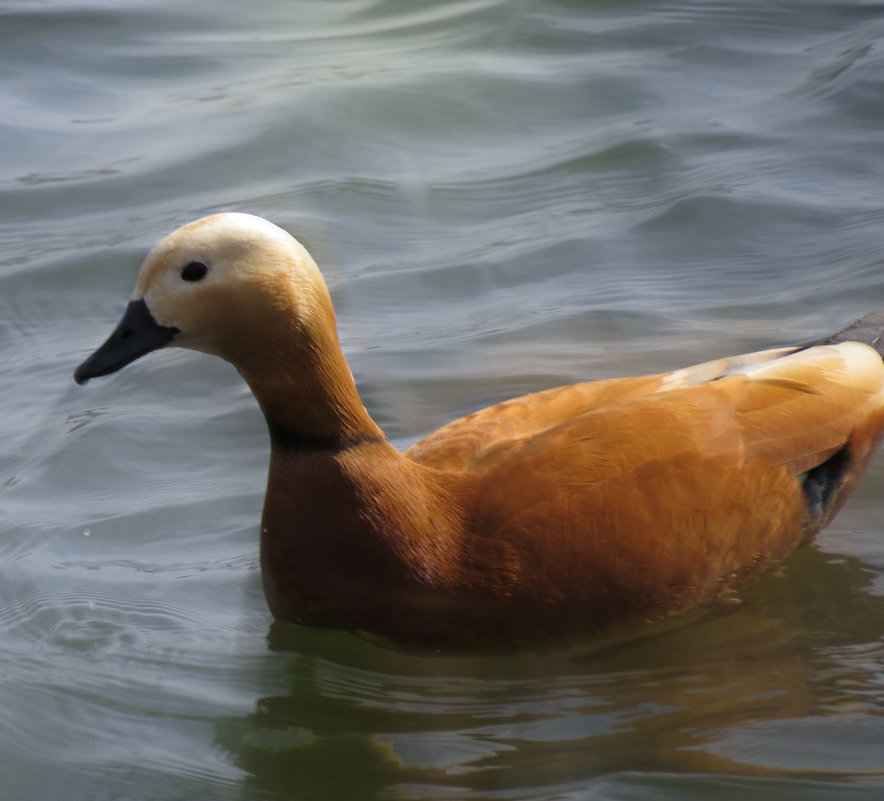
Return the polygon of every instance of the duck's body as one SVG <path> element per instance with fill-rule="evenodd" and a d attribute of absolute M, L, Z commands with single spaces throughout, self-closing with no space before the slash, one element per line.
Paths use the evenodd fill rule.
<path fill-rule="evenodd" d="M 341 351 L 327 290 L 309 255 L 282 230 L 248 215 L 217 215 L 184 227 L 159 244 L 144 263 L 127 316 L 105 345 L 76 371 L 78 381 L 111 372 L 146 352 L 170 342 L 215 353 L 234 363 L 251 387 L 267 418 L 272 447 L 261 539 L 262 576 L 270 609 L 276 617 L 308 623 L 431 637 L 537 634 L 590 629 L 621 620 L 658 618 L 698 604 L 783 557 L 831 519 L 865 469 L 884 431 L 884 364 L 875 346 L 884 313 L 876 313 L 818 346 L 775 350 L 717 361 L 657 376 L 584 383 L 518 398 L 456 420 L 400 454 L 365 411 Z"/>

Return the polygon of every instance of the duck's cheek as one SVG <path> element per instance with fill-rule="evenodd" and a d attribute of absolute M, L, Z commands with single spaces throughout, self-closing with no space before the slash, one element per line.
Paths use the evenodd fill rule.
<path fill-rule="evenodd" d="M 229 327 L 220 330 L 200 319 L 191 318 L 181 322 L 180 327 L 171 344 L 178 347 L 196 351 L 223 358 L 229 360 L 228 349 L 228 340 L 233 334 Z"/>
<path fill-rule="evenodd" d="M 205 337 L 201 337 L 183 333 L 175 337 L 174 344 L 175 346 L 211 355 L 224 357 L 224 355 L 211 340 Z"/>

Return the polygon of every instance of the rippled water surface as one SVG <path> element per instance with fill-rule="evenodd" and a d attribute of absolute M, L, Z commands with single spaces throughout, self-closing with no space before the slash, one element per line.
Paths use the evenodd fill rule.
<path fill-rule="evenodd" d="M 884 300 L 884 5 L 856 0 L 661 2 L 318 0 L 311 2 L 7 0 L 0 9 L 0 444 L 0 797 L 30 801 L 213 799 L 795 799 L 880 799 L 884 790 L 884 468 L 879 460 L 845 511 L 817 541 L 725 605 L 635 633 L 464 651 L 408 647 L 354 634 L 271 623 L 261 594 L 256 545 L 268 446 L 262 418 L 232 367 L 199 354 L 167 351 L 84 389 L 73 386 L 71 369 L 105 337 L 121 312 L 140 259 L 157 238 L 183 222 L 220 209 L 256 212 L 288 228 L 311 248 L 332 283 L 345 348 L 369 408 L 394 441 L 403 446 L 457 415 L 510 395 L 580 379 L 643 372 L 828 333 Z"/>

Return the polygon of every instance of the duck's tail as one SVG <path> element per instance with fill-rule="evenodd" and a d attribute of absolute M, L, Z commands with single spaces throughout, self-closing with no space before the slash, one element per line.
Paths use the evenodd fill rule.
<path fill-rule="evenodd" d="M 881 435 L 880 426 L 873 430 L 868 428 L 860 435 L 854 430 L 841 448 L 823 462 L 800 476 L 807 503 L 808 513 L 808 531 L 813 532 L 825 525 L 837 512 L 849 495 L 875 454 Z M 884 307 L 872 311 L 835 334 L 808 344 L 806 349 L 817 345 L 832 345 L 844 342 L 860 342 L 871 347 L 884 359 Z"/>
<path fill-rule="evenodd" d="M 884 306 L 867 314 L 837 333 L 818 341 L 812 342 L 808 346 L 835 344 L 848 341 L 861 342 L 873 348 L 884 358 Z"/>

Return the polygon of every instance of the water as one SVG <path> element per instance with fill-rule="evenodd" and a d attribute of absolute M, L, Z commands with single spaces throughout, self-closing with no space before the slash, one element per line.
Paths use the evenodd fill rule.
<path fill-rule="evenodd" d="M 263 420 L 231 367 L 194 353 L 158 353 L 110 379 L 75 388 L 70 372 L 107 334 L 123 308 L 138 262 L 158 237 L 191 218 L 222 209 L 261 213 L 293 232 L 311 248 L 332 283 L 344 344 L 369 407 L 393 440 L 403 446 L 459 414 L 511 395 L 580 379 L 644 372 L 828 333 L 884 300 L 884 138 L 884 6 L 859 0 L 710 3 L 342 0 L 229 2 L 7 0 L 0 14 L 0 339 L 4 360 L 0 444 L 0 795 L 17 799 L 600 799 L 622 801 L 705 799 L 878 799 L 884 786 L 884 560 L 880 460 L 847 508 L 816 543 L 724 605 L 619 638 L 582 637 L 485 651 L 411 649 L 360 635 L 271 623 L 262 599 L 257 564 L 257 528 L 268 452 Z"/>

